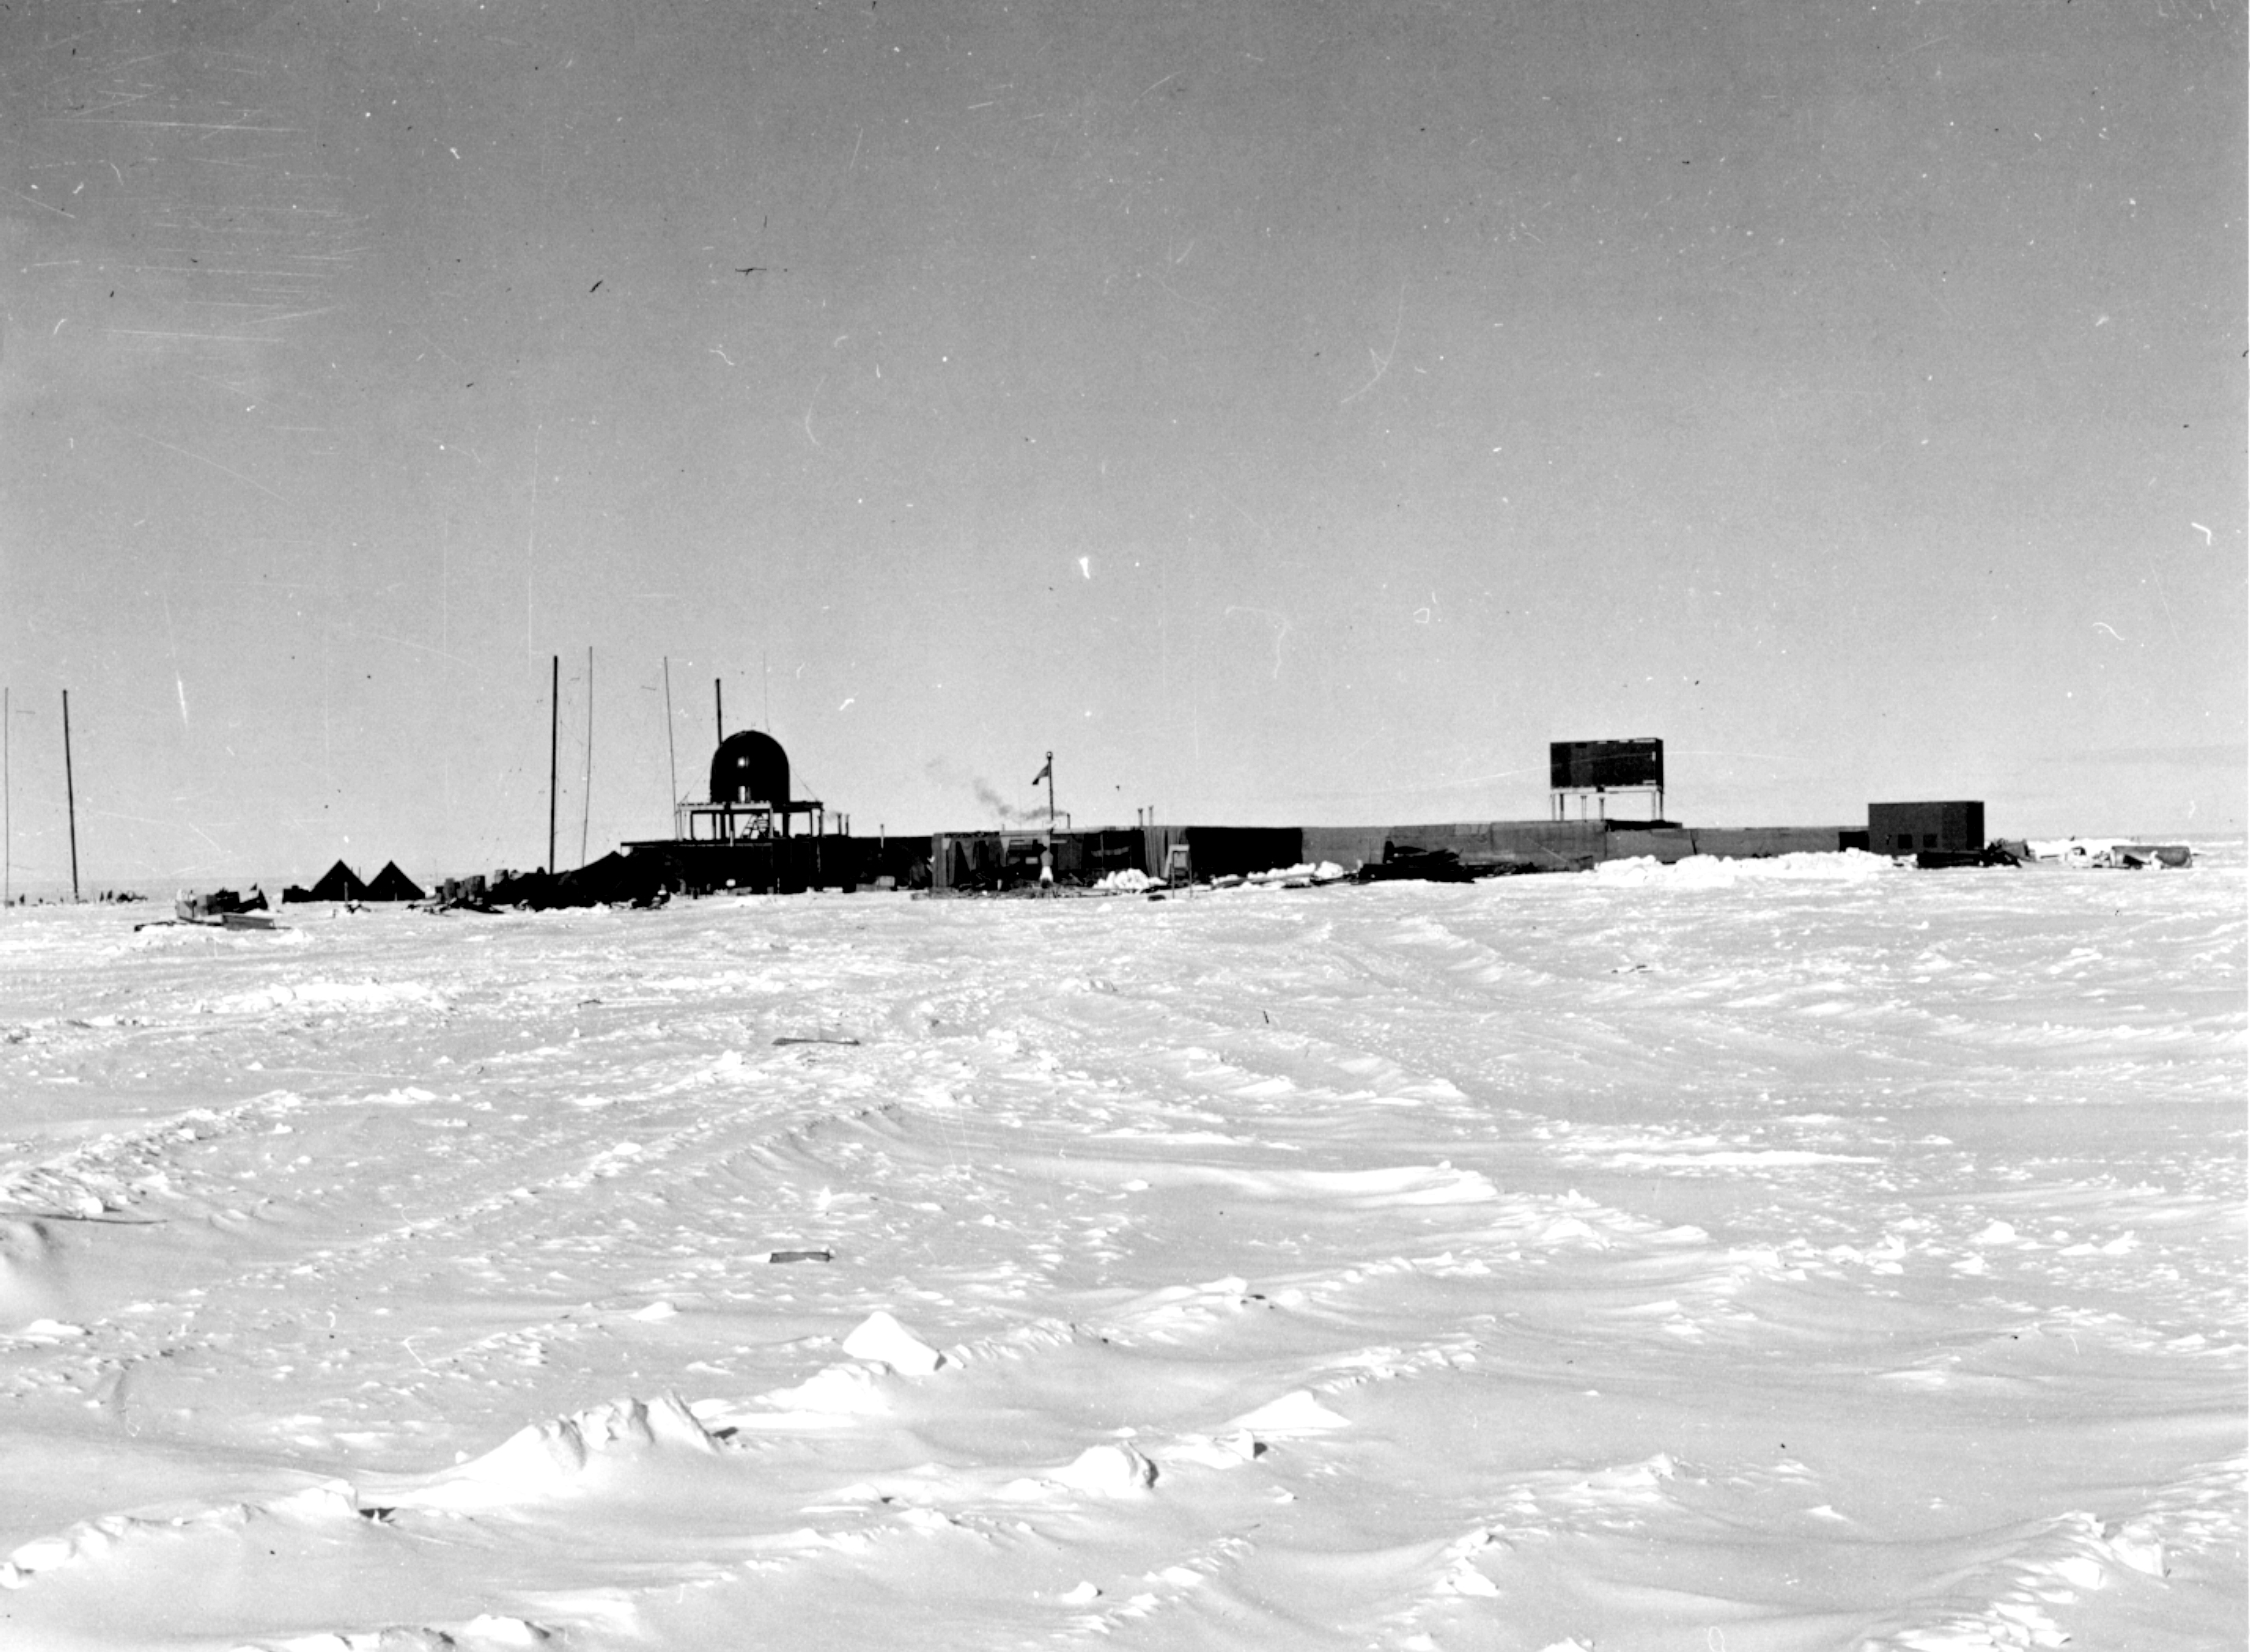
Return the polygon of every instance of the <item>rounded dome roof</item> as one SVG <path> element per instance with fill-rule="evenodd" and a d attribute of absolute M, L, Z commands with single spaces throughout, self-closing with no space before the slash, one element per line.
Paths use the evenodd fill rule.
<path fill-rule="evenodd" d="M 790 768 L 784 749 L 768 734 L 752 729 L 728 736 L 718 747 L 713 757 L 710 773 L 710 797 L 713 803 L 784 805 L 790 801 Z"/>

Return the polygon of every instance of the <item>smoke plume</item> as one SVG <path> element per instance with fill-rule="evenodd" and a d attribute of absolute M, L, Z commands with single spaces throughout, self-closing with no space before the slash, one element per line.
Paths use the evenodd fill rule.
<path fill-rule="evenodd" d="M 985 812 L 995 818 L 1001 826 L 1046 826 L 1047 818 L 1045 806 L 1020 807 L 1010 802 L 984 777 L 963 772 L 943 759 L 934 759 L 925 766 L 931 778 L 949 786 L 964 788 L 971 793 Z"/>

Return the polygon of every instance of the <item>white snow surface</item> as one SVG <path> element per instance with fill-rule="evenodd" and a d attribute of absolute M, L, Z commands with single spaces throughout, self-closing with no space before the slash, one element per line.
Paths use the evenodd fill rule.
<path fill-rule="evenodd" d="M 995 1647 L 1815 1649 L 2210 1647 L 2243 1644 L 2245 888 L 2239 843 L 2178 874 L 1905 873 L 1872 857 L 1612 868 L 1598 875 L 1028 902 L 812 896 L 540 916 L 289 912 L 277 933 L 131 931 L 132 908 L 14 910 L 0 926 L 0 1644 L 14 1649 Z"/>

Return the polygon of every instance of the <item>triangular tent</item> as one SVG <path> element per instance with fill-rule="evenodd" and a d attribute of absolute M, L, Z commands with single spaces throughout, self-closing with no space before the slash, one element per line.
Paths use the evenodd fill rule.
<path fill-rule="evenodd" d="M 340 902 L 364 900 L 368 894 L 367 887 L 341 859 L 312 888 L 308 895 L 311 900 Z"/>
<path fill-rule="evenodd" d="M 418 901 L 425 898 L 424 892 L 400 870 L 394 861 L 387 862 L 367 888 L 364 898 L 374 902 Z"/>

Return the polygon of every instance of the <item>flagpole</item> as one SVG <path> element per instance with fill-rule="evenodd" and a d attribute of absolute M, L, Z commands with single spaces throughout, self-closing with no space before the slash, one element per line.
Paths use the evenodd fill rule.
<path fill-rule="evenodd" d="M 75 825 L 74 781 L 72 760 L 67 688 L 61 692 L 64 752 L 65 756 L 73 903 L 80 901 L 79 864 Z"/>
<path fill-rule="evenodd" d="M 1054 782 L 1052 767 L 1053 753 L 1050 750 L 1046 753 L 1046 774 L 1049 793 L 1049 839 L 1051 845 L 1053 838 L 1056 816 L 1054 791 Z"/>

